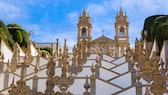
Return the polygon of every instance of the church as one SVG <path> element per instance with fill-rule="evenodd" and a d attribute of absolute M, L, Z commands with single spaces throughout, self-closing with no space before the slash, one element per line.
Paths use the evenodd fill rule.
<path fill-rule="evenodd" d="M 95 49 L 101 49 L 103 53 L 104 53 L 110 56 L 115 57 L 119 57 L 123 56 L 126 52 L 126 48 L 130 46 L 129 41 L 129 35 L 128 33 L 129 23 L 128 23 L 126 14 L 124 14 L 122 8 L 120 8 L 119 15 L 117 12 L 116 21 L 114 25 L 115 31 L 115 38 L 114 40 L 103 35 L 102 36 L 95 39 L 92 39 L 92 25 L 90 21 L 90 17 L 87 13 L 85 9 L 84 10 L 82 14 L 79 18 L 79 21 L 77 25 L 78 27 L 78 42 L 79 42 L 83 39 L 84 39 L 89 43 L 89 47 L 92 53 L 96 53 Z"/>
<path fill-rule="evenodd" d="M 77 25 L 78 31 L 77 44 L 73 48 L 71 54 L 67 47 L 67 42 L 65 39 L 63 47 L 60 46 L 58 39 L 56 43 L 43 43 L 35 45 L 30 41 L 27 45 L 27 50 L 24 52 L 16 42 L 14 46 L 13 50 L 9 49 L 1 39 L 0 44 L 0 49 L 1 53 L 0 58 L 0 95 L 167 95 L 167 84 L 166 86 L 167 76 L 166 66 L 167 65 L 163 64 L 167 62 L 162 56 L 164 60 L 158 64 L 160 60 L 160 56 L 156 55 L 156 41 L 152 42 L 153 46 L 146 48 L 149 43 L 145 41 L 140 40 L 136 39 L 135 46 L 134 50 L 130 49 L 129 44 L 128 28 L 129 24 L 128 23 L 126 14 L 124 14 L 121 7 L 119 12 L 116 16 L 116 21 L 114 25 L 116 35 L 114 40 L 103 35 L 95 39 L 92 39 L 92 25 L 90 21 L 90 17 L 85 9 L 79 17 L 79 21 Z M 53 56 L 47 57 L 42 56 L 41 51 L 36 48 L 47 46 L 53 48 Z M 168 47 L 168 41 L 165 41 L 163 45 Z M 163 53 L 168 52 L 165 46 L 163 49 Z"/>
<path fill-rule="evenodd" d="M 79 17 L 79 19 L 77 25 L 77 43 L 78 43 L 83 40 L 85 40 L 89 45 L 88 44 L 91 53 L 98 53 L 99 51 L 103 52 L 103 53 L 113 57 L 120 57 L 126 54 L 126 48 L 129 47 L 130 47 L 129 38 L 129 23 L 128 23 L 126 14 L 123 13 L 122 6 L 117 14 L 115 20 L 116 18 L 115 24 L 114 22 L 115 33 L 115 37 L 114 39 L 106 37 L 106 36 L 102 34 L 103 35 L 95 39 L 92 39 L 92 35 L 96 35 L 94 34 L 92 34 L 92 24 L 90 20 L 91 18 L 85 8 L 82 13 Z M 43 47 L 50 47 L 54 49 L 55 52 L 56 50 L 56 43 L 37 43 L 37 46 L 38 48 Z"/>

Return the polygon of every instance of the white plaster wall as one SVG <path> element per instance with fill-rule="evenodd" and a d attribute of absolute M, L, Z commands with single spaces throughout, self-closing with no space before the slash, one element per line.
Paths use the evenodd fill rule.
<path fill-rule="evenodd" d="M 21 56 L 25 56 L 25 54 L 21 48 L 19 46 L 20 51 L 19 55 Z"/>
<path fill-rule="evenodd" d="M 97 54 L 92 54 L 86 59 L 97 59 L 95 58 L 99 55 Z"/>
<path fill-rule="evenodd" d="M 89 67 L 87 68 L 83 68 L 82 72 L 81 72 L 76 76 L 79 77 L 86 77 L 87 75 L 90 76 L 92 74 L 90 68 Z"/>
<path fill-rule="evenodd" d="M 116 59 L 107 55 L 103 55 L 103 59 L 109 61 L 110 62 Z"/>
<path fill-rule="evenodd" d="M 4 77 L 4 73 L 0 73 L 0 90 L 3 89 Z"/>
<path fill-rule="evenodd" d="M 46 79 L 39 79 L 38 84 L 38 91 L 43 92 L 45 92 L 46 86 L 45 82 L 46 84 Z"/>
<path fill-rule="evenodd" d="M 130 86 L 131 86 L 131 73 L 127 73 L 127 74 L 121 76 L 111 81 L 110 82 L 115 84 L 121 87 L 126 88 Z"/>
<path fill-rule="evenodd" d="M 126 64 L 123 64 L 113 69 L 112 70 L 120 74 L 122 74 L 128 72 L 128 63 L 124 63 Z"/>
<path fill-rule="evenodd" d="M 114 95 L 111 93 L 114 93 L 120 90 L 121 90 L 121 89 L 114 86 L 106 83 L 100 80 L 96 80 L 96 95 Z M 127 94 L 122 94 L 125 95 L 129 95 Z M 132 95 L 131 93 L 130 95 Z"/>
<path fill-rule="evenodd" d="M 116 65 L 103 60 L 101 62 L 102 67 L 104 67 L 108 69 L 110 69 L 114 67 L 115 65 L 116 67 Z"/>
<path fill-rule="evenodd" d="M 124 55 L 123 57 L 121 57 L 116 60 L 111 63 L 113 63 L 118 65 L 124 63 L 126 60 Z"/>
<path fill-rule="evenodd" d="M 118 95 L 136 95 L 136 88 L 134 87 L 131 88 L 121 93 L 117 94 Z M 144 95 L 143 93 L 142 95 Z"/>
<path fill-rule="evenodd" d="M 13 54 L 12 49 L 11 51 L 1 39 L 1 53 L 4 54 L 4 59 L 5 57 L 4 62 L 9 62 L 7 61 L 11 59 Z"/>
<path fill-rule="evenodd" d="M 85 91 L 84 87 L 85 79 L 75 79 L 75 83 L 74 81 L 73 85 L 72 85 L 68 88 L 68 92 L 69 91 L 75 95 L 83 95 L 84 90 Z"/>
<path fill-rule="evenodd" d="M 84 64 L 82 65 L 85 66 L 92 66 L 92 64 L 96 64 L 95 60 L 86 60 L 88 61 Z"/>
<path fill-rule="evenodd" d="M 36 47 L 34 47 L 34 46 L 31 41 L 30 47 L 32 56 L 37 56 L 38 54 Z"/>
<path fill-rule="evenodd" d="M 108 80 L 117 76 L 118 75 L 110 71 L 106 70 L 102 68 L 100 68 L 100 78 L 105 79 L 103 80 Z"/>

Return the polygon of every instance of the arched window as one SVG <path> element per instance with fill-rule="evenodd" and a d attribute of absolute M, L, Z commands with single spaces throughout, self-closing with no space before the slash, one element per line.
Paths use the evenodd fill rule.
<path fill-rule="evenodd" d="M 87 28 L 82 28 L 82 37 L 86 37 L 87 36 L 86 29 Z"/>
<path fill-rule="evenodd" d="M 120 36 L 125 36 L 125 34 L 124 27 L 121 27 L 120 30 Z"/>

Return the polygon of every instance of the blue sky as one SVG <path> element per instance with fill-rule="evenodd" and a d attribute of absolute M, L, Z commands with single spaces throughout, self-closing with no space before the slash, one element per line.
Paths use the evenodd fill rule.
<path fill-rule="evenodd" d="M 20 25 L 26 30 L 29 31 L 33 30 L 33 34 L 31 36 L 31 40 L 35 41 L 36 42 L 56 42 L 56 39 L 59 38 L 60 43 L 64 43 L 63 42 L 65 38 L 67 39 L 67 43 L 70 48 L 76 43 L 77 35 L 77 25 L 79 14 L 83 11 L 84 7 L 88 11 L 91 18 L 92 26 L 92 38 L 94 39 L 102 35 L 102 30 L 105 30 L 104 35 L 110 38 L 114 39 L 115 33 L 114 26 L 116 13 L 119 11 L 121 5 L 123 9 L 123 11 L 127 13 L 129 24 L 129 39 L 132 47 L 136 38 L 140 38 L 141 31 L 143 27 L 144 20 L 149 16 L 159 14 L 167 14 L 168 12 L 168 0 L 0 0 L 0 19 L 2 19 L 5 23 L 6 24 L 12 23 L 16 23 Z"/>

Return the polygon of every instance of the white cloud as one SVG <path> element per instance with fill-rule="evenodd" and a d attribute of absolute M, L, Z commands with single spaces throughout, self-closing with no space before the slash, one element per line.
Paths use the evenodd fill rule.
<path fill-rule="evenodd" d="M 100 4 L 96 4 L 92 3 L 90 4 L 89 4 L 87 8 L 89 11 L 91 13 L 95 15 L 101 15 L 106 13 L 107 11 L 108 10 L 104 8 L 106 7 Z"/>
<path fill-rule="evenodd" d="M 67 14 L 68 20 L 73 24 L 77 24 L 78 19 L 79 15 L 77 12 L 74 12 Z"/>
<path fill-rule="evenodd" d="M 21 16 L 21 10 L 19 8 L 15 6 L 4 2 L 0 2 L 0 8 L 1 12 L 0 13 L 1 17 L 0 15 L 1 18 L 12 19 L 17 18 Z"/>

